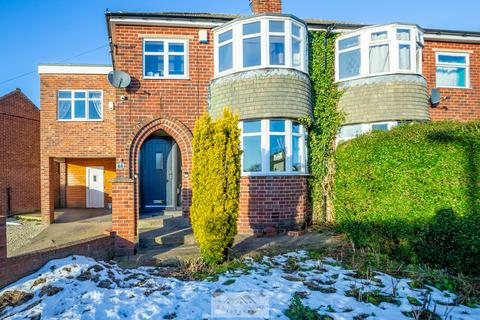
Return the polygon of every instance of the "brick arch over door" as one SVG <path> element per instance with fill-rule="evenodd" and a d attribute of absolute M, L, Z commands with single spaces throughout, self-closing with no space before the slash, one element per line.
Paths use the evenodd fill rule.
<path fill-rule="evenodd" d="M 193 137 L 192 133 L 188 127 L 178 120 L 167 118 L 152 118 L 137 125 L 134 129 L 135 133 L 130 136 L 130 143 L 128 169 L 128 174 L 130 178 L 138 177 L 139 163 L 139 157 L 142 145 L 147 138 L 153 133 L 157 131 L 162 130 L 174 139 L 180 149 L 182 164 L 182 209 L 184 217 L 188 215 L 191 201 L 191 192 L 190 175 L 192 163 L 192 141 Z M 135 183 L 134 187 L 135 193 L 134 201 L 135 205 L 135 212 L 138 216 L 139 204 L 139 190 L 138 179 L 134 179 Z"/>

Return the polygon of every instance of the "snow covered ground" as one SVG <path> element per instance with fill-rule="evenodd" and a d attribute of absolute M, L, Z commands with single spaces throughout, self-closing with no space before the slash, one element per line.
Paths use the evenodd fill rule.
<path fill-rule="evenodd" d="M 462 305 L 452 306 L 455 295 L 432 288 L 416 289 L 409 287 L 409 279 L 398 279 L 379 273 L 369 280 L 355 278 L 355 272 L 341 267 L 332 259 L 311 259 L 305 252 L 299 251 L 273 257 L 266 257 L 260 262 L 248 260 L 248 267 L 223 274 L 217 278 L 201 281 L 185 281 L 158 276 L 158 269 L 145 267 L 126 270 L 105 262 L 97 262 L 92 259 L 78 256 L 51 261 L 36 273 L 24 278 L 0 292 L 0 297 L 6 292 L 15 290 L 27 293 L 29 300 L 15 307 L 8 307 L 0 313 L 0 319 L 213 319 L 217 315 L 249 315 L 253 318 L 288 319 L 285 314 L 294 295 L 300 297 L 304 305 L 317 310 L 319 314 L 327 315 L 334 319 L 413 319 L 407 316 L 428 298 L 429 308 L 443 319 L 480 319 L 480 308 L 470 308 Z"/>

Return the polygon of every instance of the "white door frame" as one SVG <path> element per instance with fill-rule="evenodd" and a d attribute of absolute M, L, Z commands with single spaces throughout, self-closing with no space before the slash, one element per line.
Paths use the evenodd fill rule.
<path fill-rule="evenodd" d="M 104 208 L 105 203 L 104 200 L 104 195 L 101 199 L 101 205 L 95 206 L 91 206 L 90 203 L 90 175 L 91 169 L 97 169 L 102 171 L 102 180 L 101 178 L 102 193 L 104 193 L 104 167 L 102 166 L 87 166 L 86 169 L 86 208 Z"/>

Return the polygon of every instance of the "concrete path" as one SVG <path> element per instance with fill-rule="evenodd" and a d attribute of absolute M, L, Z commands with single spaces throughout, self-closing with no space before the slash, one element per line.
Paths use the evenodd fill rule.
<path fill-rule="evenodd" d="M 253 255 L 260 253 L 278 253 L 295 250 L 306 249 L 314 249 L 318 250 L 342 246 L 344 239 L 342 235 L 335 235 L 332 231 L 320 232 L 317 230 L 312 230 L 301 236 L 293 237 L 287 235 L 283 235 L 275 237 L 257 237 L 246 235 L 237 235 L 232 250 L 232 256 L 237 257 Z M 140 248 L 137 255 L 125 257 L 117 257 L 116 259 L 120 266 L 128 268 L 136 267 L 142 265 L 173 266 L 177 265 L 182 260 L 199 257 L 199 248 L 197 244 L 186 243 L 184 244 L 175 244 L 163 245 L 144 249 Z"/>
<path fill-rule="evenodd" d="M 14 256 L 42 249 L 58 246 L 103 234 L 104 230 L 111 230 L 111 211 L 104 209 L 63 209 L 55 211 L 55 223 L 51 225 L 34 237 L 26 244 L 18 248 L 12 250 L 8 250 L 8 256 Z"/>

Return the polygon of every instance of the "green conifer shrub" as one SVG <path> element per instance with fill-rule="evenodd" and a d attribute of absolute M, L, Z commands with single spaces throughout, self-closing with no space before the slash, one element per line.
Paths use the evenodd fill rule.
<path fill-rule="evenodd" d="M 209 264 L 215 264 L 223 262 L 228 257 L 228 251 L 232 246 L 237 230 L 237 220 L 239 208 L 241 155 L 240 142 L 240 130 L 238 126 L 238 119 L 229 109 L 225 109 L 222 117 L 215 121 L 206 113 L 196 121 L 194 129 L 192 175 L 192 204 L 190 210 L 190 215 L 193 231 L 200 248 L 201 254 L 205 262 Z"/>

